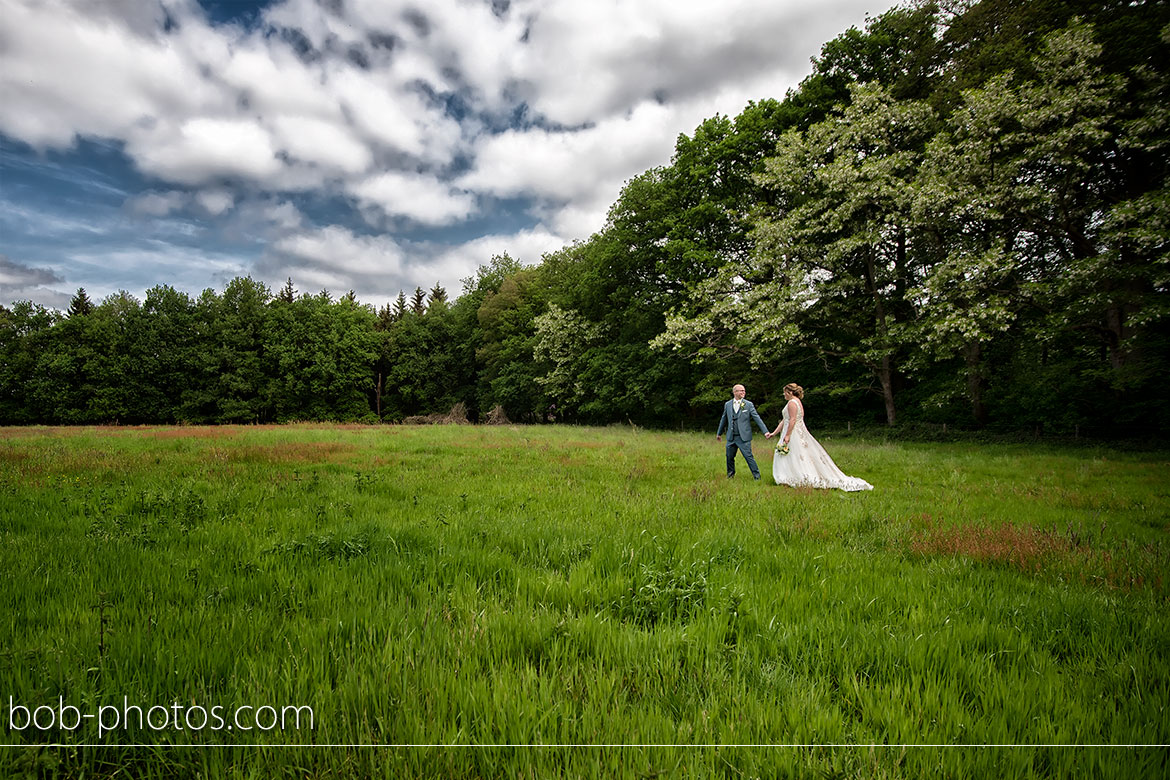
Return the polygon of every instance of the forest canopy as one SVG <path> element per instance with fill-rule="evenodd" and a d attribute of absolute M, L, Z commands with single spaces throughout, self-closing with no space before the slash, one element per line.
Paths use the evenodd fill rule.
<path fill-rule="evenodd" d="M 711 427 L 732 383 L 744 383 L 766 417 L 778 416 L 785 382 L 802 383 L 819 425 L 933 423 L 976 428 L 1161 434 L 1170 430 L 1170 191 L 1167 177 L 1170 160 L 1170 11 L 1165 3 L 987 0 L 980 2 L 917 2 L 884 13 L 824 44 L 810 76 L 786 95 L 753 101 L 736 117 L 716 115 L 677 139 L 670 163 L 629 179 L 599 232 L 527 265 L 504 254 L 486 259 L 454 298 L 436 284 L 377 310 L 349 295 L 298 293 L 291 278 L 278 292 L 247 276 L 196 296 L 160 283 L 140 300 L 124 292 L 95 303 L 80 289 L 66 312 L 21 300 L 0 309 L 0 424 L 211 423 L 323 420 L 396 421 L 462 406 L 474 421 L 493 411 L 511 420 Z"/>

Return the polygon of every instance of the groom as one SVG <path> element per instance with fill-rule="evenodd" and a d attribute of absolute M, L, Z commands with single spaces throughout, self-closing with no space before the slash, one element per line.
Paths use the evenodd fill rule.
<path fill-rule="evenodd" d="M 757 412 L 753 403 L 745 399 L 746 390 L 743 385 L 737 384 L 732 389 L 733 398 L 726 403 L 717 431 L 717 441 L 721 441 L 721 434 L 726 426 L 728 433 L 726 451 L 727 477 L 732 478 L 735 474 L 735 454 L 737 448 L 743 455 L 756 481 L 760 479 L 760 473 L 752 453 L 751 445 L 752 433 L 751 422 L 755 422 L 763 433 L 767 434 L 768 430 Z"/>

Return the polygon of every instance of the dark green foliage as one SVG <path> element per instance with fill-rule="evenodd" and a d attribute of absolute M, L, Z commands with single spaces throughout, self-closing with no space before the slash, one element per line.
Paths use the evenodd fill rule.
<path fill-rule="evenodd" d="M 199 355 L 199 371 L 203 390 L 202 417 L 218 423 L 235 422 L 257 422 L 271 417 L 271 408 L 267 405 L 264 391 L 266 354 L 264 338 L 270 293 L 264 285 L 249 278 L 237 278 L 230 281 L 221 297 L 207 290 L 199 301 L 198 311 L 207 330 L 206 350 Z"/>
<path fill-rule="evenodd" d="M 376 352 L 375 318 L 372 312 L 347 295 L 334 304 L 326 295 L 305 295 L 290 304 L 278 299 L 268 308 L 264 331 L 265 357 L 268 364 L 266 394 L 267 407 L 275 420 L 347 420 L 360 418 L 368 412 L 368 398 L 372 385 L 369 368 Z"/>
<path fill-rule="evenodd" d="M 297 292 L 292 283 L 291 277 L 289 277 L 285 285 L 277 295 L 277 299 L 287 303 L 291 303 L 297 298 Z"/>
<path fill-rule="evenodd" d="M 348 295 L 298 295 L 291 278 L 275 296 L 262 284 L 244 277 L 194 299 L 165 285 L 150 290 L 142 303 L 123 293 L 94 305 L 79 288 L 66 316 L 25 301 L 0 310 L 0 423 L 256 422 L 294 420 L 384 420 L 444 414 L 460 403 L 473 421 L 501 408 L 510 420 L 712 427 L 732 383 L 743 383 L 770 425 L 780 415 L 779 388 L 791 380 L 806 386 L 809 418 L 823 424 L 942 425 L 1060 433 L 1165 435 L 1170 428 L 1170 232 L 1170 78 L 1170 4 L 1077 0 L 991 0 L 951 3 L 922 0 L 877 16 L 824 44 L 809 77 L 781 99 L 763 96 L 734 117 L 715 115 L 677 138 L 671 161 L 628 180 L 599 232 L 527 265 L 507 255 L 494 256 L 467 279 L 454 301 L 440 284 L 403 293 L 376 311 Z"/>
<path fill-rule="evenodd" d="M 780 141 L 763 182 L 772 189 L 757 203 L 755 252 L 744 261 L 727 263 L 674 310 L 655 346 L 686 350 L 699 361 L 749 354 L 757 366 L 778 365 L 835 409 L 818 419 L 857 418 L 857 404 L 834 391 L 880 389 L 888 420 L 920 420 L 1069 432 L 1088 427 L 1101 435 L 1139 433 L 1138 419 L 1164 434 L 1167 292 L 1167 119 L 1164 63 L 1170 10 L 1163 4 L 984 2 L 949 18 L 930 3 L 889 13 L 827 44 L 807 87 L 822 99 L 821 120 L 799 121 Z M 873 102 L 858 113 L 837 106 L 860 98 Z M 868 367 L 869 378 L 849 371 L 850 362 Z M 1097 417 L 1081 399 L 1097 399 Z"/>
<path fill-rule="evenodd" d="M 0 355 L 0 409 L 7 423 L 31 423 L 46 422 L 52 419 L 56 409 L 51 387 L 51 380 L 43 369 L 44 360 L 54 352 L 54 326 L 62 319 L 58 313 L 29 301 L 16 301 L 11 310 L 5 309 L 0 313 Z"/>
<path fill-rule="evenodd" d="M 421 287 L 417 287 L 411 299 L 410 306 L 410 310 L 415 314 L 420 316 L 426 312 L 426 294 Z"/>
<path fill-rule="evenodd" d="M 69 317 L 85 316 L 91 313 L 93 309 L 93 305 L 84 288 L 79 288 L 76 294 L 71 300 L 67 315 Z"/>
<path fill-rule="evenodd" d="M 381 384 L 381 398 L 376 410 L 384 419 L 399 420 L 408 416 L 445 413 L 461 400 L 459 395 L 460 383 L 453 381 L 458 371 L 453 333 L 455 327 L 452 316 L 445 305 L 438 305 L 421 315 L 409 311 L 393 323 L 380 339 L 377 366 Z"/>
<path fill-rule="evenodd" d="M 481 410 L 501 406 L 511 420 L 535 421 L 543 415 L 545 400 L 536 381 L 539 374 L 533 362 L 533 351 L 536 341 L 535 318 L 544 311 L 546 303 L 543 273 L 541 269 L 523 269 L 505 277 L 496 291 L 487 291 L 477 313 L 481 340 L 476 351 L 476 361 L 480 365 L 479 392 Z"/>

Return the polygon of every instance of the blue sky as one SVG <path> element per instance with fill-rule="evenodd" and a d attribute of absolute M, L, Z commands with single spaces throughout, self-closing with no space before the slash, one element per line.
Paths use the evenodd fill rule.
<path fill-rule="evenodd" d="M 123 289 L 140 298 L 152 285 L 168 284 L 194 295 L 245 274 L 279 289 L 289 277 L 300 292 L 355 290 L 361 302 L 380 306 L 405 291 L 442 284 L 454 298 L 476 267 L 504 251 L 526 263 L 598 231 L 626 179 L 669 161 L 675 139 L 717 112 L 735 117 L 751 99 L 780 98 L 804 77 L 823 42 L 895 5 L 887 0 L 425 0 L 0 0 L 0 304 L 25 299 L 62 309 L 79 286 L 97 300 Z"/>

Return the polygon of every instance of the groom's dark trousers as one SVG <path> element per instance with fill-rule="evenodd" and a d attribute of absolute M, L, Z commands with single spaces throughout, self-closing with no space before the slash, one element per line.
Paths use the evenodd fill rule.
<path fill-rule="evenodd" d="M 749 467 L 754 479 L 760 479 L 760 473 L 752 452 L 751 442 L 742 440 L 734 431 L 734 426 L 727 439 L 726 450 L 727 476 L 732 477 L 735 473 L 735 455 L 737 449 L 741 452 Z"/>

